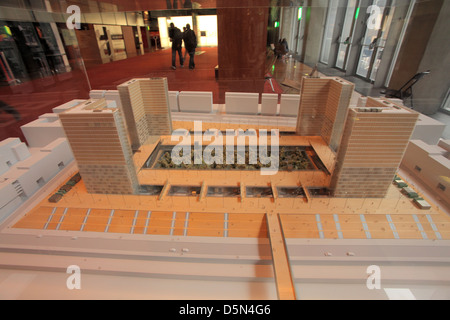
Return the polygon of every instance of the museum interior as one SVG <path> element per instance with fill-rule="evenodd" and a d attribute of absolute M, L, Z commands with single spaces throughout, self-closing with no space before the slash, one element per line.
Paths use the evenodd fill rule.
<path fill-rule="evenodd" d="M 26 0 L 0 0 L 0 300 L 44 299 L 257 300 L 443 300 L 450 299 L 450 107 L 450 0 Z M 183 162 L 175 162 L 181 153 L 177 146 L 182 146 Z"/>

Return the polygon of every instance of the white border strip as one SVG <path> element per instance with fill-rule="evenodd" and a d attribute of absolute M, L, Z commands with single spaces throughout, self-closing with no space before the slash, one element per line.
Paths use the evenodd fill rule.
<path fill-rule="evenodd" d="M 324 239 L 325 238 L 324 235 L 323 228 L 320 217 L 320 214 L 315 214 L 316 217 L 317 229 L 318 227 L 320 239 Z"/>
<path fill-rule="evenodd" d="M 186 212 L 185 218 L 185 222 L 184 227 L 183 236 L 187 236 L 188 229 L 189 225 L 189 219 L 190 213 L 188 212 Z"/>
<path fill-rule="evenodd" d="M 82 225 L 80 229 L 80 231 L 84 231 L 85 224 L 86 224 L 91 211 L 91 208 L 89 208 L 83 221 Z"/>
<path fill-rule="evenodd" d="M 422 235 L 422 238 L 425 240 L 429 239 L 428 238 L 426 232 L 425 232 L 421 223 L 416 214 L 411 215 L 413 216 L 414 221 L 415 221 L 418 228 Z"/>
<path fill-rule="evenodd" d="M 360 214 L 360 219 L 362 223 L 364 231 L 365 231 L 366 237 L 367 239 L 371 239 L 372 238 L 366 221 L 365 218 L 364 214 Z"/>
<path fill-rule="evenodd" d="M 137 219 L 139 212 L 139 210 L 136 210 L 135 213 L 133 220 L 131 229 L 130 230 L 130 234 L 133 234 L 134 232 L 134 231 L 136 224 Z"/>
<path fill-rule="evenodd" d="M 386 217 L 388 221 L 390 227 L 392 231 L 395 238 L 395 239 L 399 239 L 399 236 L 397 231 L 396 228 L 395 224 L 394 224 L 392 219 L 390 215 L 388 214 L 387 213 Z"/>
<path fill-rule="evenodd" d="M 173 236 L 175 226 L 176 218 L 176 213 L 177 215 L 176 211 L 174 211 L 172 217 L 171 227 L 170 232 L 170 236 Z"/>
<path fill-rule="evenodd" d="M 432 215 L 427 214 L 426 216 L 438 240 L 442 240 L 442 237 L 431 216 Z"/>
<path fill-rule="evenodd" d="M 339 219 L 339 218 L 338 214 L 333 214 L 333 217 L 337 231 L 339 240 L 340 239 L 343 239 L 343 235 L 340 224 Z"/>
<path fill-rule="evenodd" d="M 228 217 L 229 217 L 228 213 L 224 213 L 224 237 L 228 237 L 228 224 L 229 222 Z"/>
<path fill-rule="evenodd" d="M 61 225 L 64 220 L 65 217 L 68 210 L 68 208 L 65 208 L 63 213 L 56 227 L 56 230 L 59 230 Z"/>
<path fill-rule="evenodd" d="M 147 233 L 147 231 L 149 224 L 152 212 L 153 211 L 148 211 L 147 213 L 147 217 L 143 233 L 145 236 Z"/>
<path fill-rule="evenodd" d="M 115 210 L 116 209 L 112 209 L 110 213 L 110 216 L 109 216 L 107 224 L 104 231 L 106 234 L 109 230 L 109 227 L 113 217 Z"/>
<path fill-rule="evenodd" d="M 43 229 L 46 230 L 48 226 L 48 225 L 52 219 L 55 212 L 56 212 L 57 208 L 58 207 L 54 207 L 52 211 L 47 220 L 46 224 L 45 224 Z"/>

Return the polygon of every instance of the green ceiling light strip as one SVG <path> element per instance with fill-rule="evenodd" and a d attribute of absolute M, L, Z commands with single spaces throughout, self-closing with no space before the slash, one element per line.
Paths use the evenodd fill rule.
<path fill-rule="evenodd" d="M 356 10 L 355 16 L 355 20 L 357 20 L 359 16 L 360 11 L 360 7 L 359 6 Z"/>
<path fill-rule="evenodd" d="M 303 7 L 299 7 L 298 12 L 298 20 L 300 21 L 302 19 Z"/>

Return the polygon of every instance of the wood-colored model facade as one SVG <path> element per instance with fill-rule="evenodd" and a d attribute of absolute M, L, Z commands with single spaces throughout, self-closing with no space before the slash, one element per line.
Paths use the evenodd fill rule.
<path fill-rule="evenodd" d="M 338 152 L 335 172 L 330 186 L 336 197 L 355 198 L 384 198 L 392 182 L 401 162 L 418 118 L 418 113 L 406 108 L 395 105 L 387 100 L 368 98 L 366 108 L 351 108 L 348 114 L 340 147 Z"/>
<path fill-rule="evenodd" d="M 62 124 L 88 192 L 96 194 L 134 194 L 138 192 L 138 182 L 130 146 L 121 113 L 117 108 L 108 108 L 105 99 L 89 100 L 59 115 Z"/>

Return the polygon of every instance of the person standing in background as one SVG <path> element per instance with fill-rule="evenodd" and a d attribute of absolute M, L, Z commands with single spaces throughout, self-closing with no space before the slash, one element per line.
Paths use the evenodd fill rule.
<path fill-rule="evenodd" d="M 184 33 L 183 37 L 185 45 L 186 50 L 188 53 L 190 57 L 189 62 L 189 69 L 193 70 L 195 67 L 194 57 L 195 55 L 195 50 L 197 46 L 197 39 L 194 31 L 191 29 L 190 24 L 186 24 L 186 30 Z"/>
<path fill-rule="evenodd" d="M 172 69 L 176 70 L 176 57 L 177 51 L 179 56 L 180 65 L 182 68 L 184 64 L 184 60 L 182 54 L 182 50 L 183 34 L 180 29 L 178 29 L 172 22 L 170 25 L 169 32 L 169 36 L 170 40 L 172 43 Z"/>

